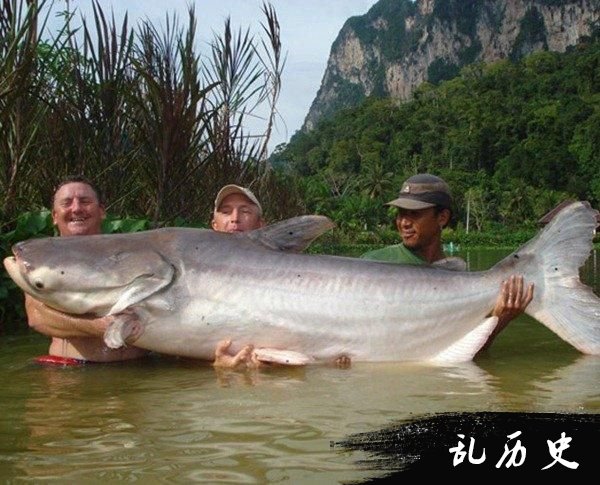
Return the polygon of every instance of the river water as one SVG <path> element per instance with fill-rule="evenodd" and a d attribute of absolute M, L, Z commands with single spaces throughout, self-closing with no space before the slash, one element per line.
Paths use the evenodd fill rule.
<path fill-rule="evenodd" d="M 34 364 L 31 358 L 47 352 L 47 338 L 33 333 L 0 337 L 0 480 L 4 483 L 103 483 L 144 481 L 148 483 L 351 483 L 381 476 L 381 472 L 360 461 L 368 457 L 364 451 L 354 451 L 335 445 L 353 434 L 370 432 L 397 423 L 439 413 L 497 411 L 501 412 L 599 414 L 600 410 L 600 357 L 582 355 L 536 321 L 522 315 L 500 335 L 490 350 L 470 363 L 445 367 L 407 363 L 353 364 L 348 369 L 320 366 L 297 369 L 270 369 L 258 371 L 217 371 L 209 365 L 175 358 L 152 357 L 136 362 L 68 367 L 50 367 Z M 460 254 L 467 259 L 471 270 L 485 269 L 509 251 L 472 251 Z M 599 295 L 600 267 L 595 252 L 582 270 L 582 278 Z"/>

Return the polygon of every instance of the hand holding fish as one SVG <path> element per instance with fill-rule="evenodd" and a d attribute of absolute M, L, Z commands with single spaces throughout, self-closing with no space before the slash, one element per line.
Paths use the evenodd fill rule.
<path fill-rule="evenodd" d="M 512 275 L 507 279 L 502 282 L 501 290 L 491 315 L 498 317 L 498 323 L 487 341 L 480 351 L 486 350 L 491 344 L 496 337 L 507 325 L 512 320 L 524 312 L 526 308 L 533 299 L 534 284 L 530 283 L 525 290 L 524 279 L 522 275 Z"/>
<path fill-rule="evenodd" d="M 500 323 L 510 321 L 522 313 L 533 298 L 533 291 L 534 287 L 533 283 L 529 284 L 526 291 L 524 287 L 524 279 L 522 275 L 511 275 L 507 280 L 503 281 L 501 291 L 492 314 L 498 317 Z"/>
<path fill-rule="evenodd" d="M 244 366 L 249 369 L 255 369 L 261 367 L 273 365 L 290 366 L 303 366 L 314 361 L 312 358 L 302 353 L 289 350 L 264 347 L 257 348 L 251 344 L 246 345 L 234 355 L 228 352 L 232 344 L 231 339 L 219 341 L 215 349 L 215 358 L 213 362 L 213 366 L 219 368 L 233 368 Z M 336 360 L 336 364 L 341 367 L 348 367 L 350 364 L 350 358 L 346 356 L 341 356 Z"/>
<path fill-rule="evenodd" d="M 215 359 L 213 363 L 213 367 L 226 368 L 234 368 L 242 366 L 246 366 L 248 368 L 256 368 L 260 366 L 260 362 L 256 356 L 253 345 L 247 345 L 234 355 L 231 355 L 229 352 L 232 342 L 231 340 L 223 340 L 218 343 L 215 352 Z"/>
<path fill-rule="evenodd" d="M 112 316 L 103 317 L 109 319 L 109 325 L 118 320 L 128 327 L 128 334 L 125 343 L 131 345 L 138 339 L 139 339 L 144 332 L 144 327 L 137 313 L 132 308 L 128 308 Z"/>
<path fill-rule="evenodd" d="M 495 306 L 492 312 L 492 316 L 498 317 L 498 325 L 507 323 L 514 318 L 523 313 L 533 298 L 533 283 L 529 284 L 526 291 L 524 288 L 523 276 L 511 275 L 508 279 L 502 282 L 502 289 Z"/>

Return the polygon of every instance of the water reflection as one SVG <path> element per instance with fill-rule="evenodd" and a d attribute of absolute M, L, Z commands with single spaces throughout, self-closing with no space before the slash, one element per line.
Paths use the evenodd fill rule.
<path fill-rule="evenodd" d="M 570 364 L 563 367 L 558 367 L 552 372 L 546 373 L 538 379 L 535 383 L 541 402 L 545 402 L 545 409 L 564 410 L 571 412 L 590 412 L 599 413 L 600 407 L 600 356 L 580 355 Z"/>

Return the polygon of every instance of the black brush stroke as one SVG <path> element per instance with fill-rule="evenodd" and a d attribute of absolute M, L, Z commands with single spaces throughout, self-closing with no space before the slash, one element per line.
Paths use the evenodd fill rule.
<path fill-rule="evenodd" d="M 333 444 L 334 449 L 364 451 L 370 457 L 357 463 L 362 468 L 374 471 L 375 478 L 353 483 L 369 484 L 393 482 L 410 475 L 443 477 L 450 473 L 454 475 L 483 475 L 508 474 L 512 475 L 535 474 L 541 478 L 552 478 L 584 473 L 596 476 L 600 463 L 600 414 L 479 412 L 475 413 L 445 413 L 426 416 L 377 431 L 352 435 L 347 439 Z M 580 464 L 576 470 L 571 470 L 558 462 L 545 471 L 541 469 L 554 461 L 548 447 L 547 440 L 555 442 L 563 433 L 572 440 L 563 452 L 561 458 Z M 505 443 L 511 450 L 518 439 L 526 449 L 525 461 L 519 466 L 506 467 L 506 459 L 499 469 L 495 467 L 504 452 Z M 484 447 L 486 454 L 485 462 L 477 465 L 470 462 L 467 456 L 461 464 L 453 466 L 454 453 L 449 452 L 461 441 L 465 444 L 464 451 L 469 452 L 470 437 L 475 438 L 473 457 L 479 458 Z M 519 437 L 509 440 L 507 436 L 517 431 L 522 431 Z M 461 434 L 466 437 L 461 440 L 457 434 Z"/>

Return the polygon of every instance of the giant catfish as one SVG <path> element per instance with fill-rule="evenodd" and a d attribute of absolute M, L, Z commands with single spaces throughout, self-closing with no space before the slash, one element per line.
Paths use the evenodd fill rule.
<path fill-rule="evenodd" d="M 598 214 L 584 201 L 568 205 L 533 239 L 488 270 L 475 272 L 457 271 L 429 266 L 413 266 L 369 261 L 356 258 L 300 253 L 313 239 L 333 225 L 323 216 L 301 216 L 246 233 L 230 234 L 191 228 L 165 228 L 136 233 L 35 239 L 16 244 L 4 264 L 13 280 L 26 292 L 50 306 L 69 313 L 103 315 L 119 313 L 129 309 L 138 312 L 144 329 L 135 345 L 155 352 L 211 360 L 218 342 L 232 337 L 234 351 L 250 344 L 259 349 L 278 349 L 298 354 L 302 363 L 330 361 L 344 355 L 355 361 L 423 361 L 456 362 L 473 359 L 496 325 L 497 317 L 489 317 L 504 279 L 516 273 L 535 285 L 534 298 L 525 311 L 583 353 L 600 355 L 600 299 L 580 281 L 579 270 L 590 254 Z M 130 329 L 118 318 L 104 336 L 108 345 L 115 348 L 123 345 Z"/>

